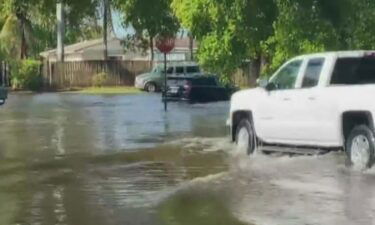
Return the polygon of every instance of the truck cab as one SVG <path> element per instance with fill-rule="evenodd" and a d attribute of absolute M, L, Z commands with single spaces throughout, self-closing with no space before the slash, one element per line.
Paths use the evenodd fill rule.
<path fill-rule="evenodd" d="M 231 126 L 232 140 L 241 145 L 247 153 L 253 153 L 260 143 L 264 146 L 270 146 L 269 149 L 285 151 L 298 149 L 300 151 L 342 149 L 346 150 L 351 160 L 356 156 L 350 153 L 355 140 L 364 146 L 370 146 L 359 151 L 365 152 L 357 161 L 363 161 L 366 167 L 372 166 L 374 159 L 373 139 L 374 127 L 373 116 L 375 112 L 375 104 L 373 100 L 375 96 L 375 51 L 351 51 L 349 52 L 333 52 L 304 55 L 293 58 L 278 69 L 270 79 L 261 81 L 258 88 L 238 92 L 232 96 L 231 103 L 230 118 L 227 123 Z M 362 129 L 362 135 L 353 135 L 354 132 L 363 126 L 367 128 L 365 133 Z M 245 139 L 245 143 L 239 143 L 239 138 Z"/>

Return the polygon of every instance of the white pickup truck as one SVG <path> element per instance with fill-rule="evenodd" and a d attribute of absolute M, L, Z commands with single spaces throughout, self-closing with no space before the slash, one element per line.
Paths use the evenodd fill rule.
<path fill-rule="evenodd" d="M 375 51 L 349 51 L 345 52 L 333 52 L 305 55 L 294 58 L 287 62 L 268 80 L 259 81 L 260 87 L 235 93 L 231 100 L 230 117 L 227 122 L 231 129 L 232 140 L 237 144 L 237 151 L 248 154 L 252 154 L 256 151 L 278 151 L 304 153 L 309 153 L 317 150 L 322 151 L 343 149 L 346 153 L 351 164 L 362 169 L 370 168 L 375 163 L 375 141 L 374 128 L 375 106 Z"/>

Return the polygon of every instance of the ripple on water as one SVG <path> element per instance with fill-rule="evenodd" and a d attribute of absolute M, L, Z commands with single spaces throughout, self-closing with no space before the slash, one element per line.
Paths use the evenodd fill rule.
<path fill-rule="evenodd" d="M 230 181 L 225 189 L 231 190 L 232 209 L 238 217 L 245 221 L 268 225 L 279 224 L 348 224 L 374 224 L 375 192 L 373 188 L 375 181 L 373 170 L 363 173 L 345 167 L 345 156 L 340 152 L 317 156 L 276 156 L 259 154 L 253 157 L 245 159 L 233 159 L 230 172 Z"/>

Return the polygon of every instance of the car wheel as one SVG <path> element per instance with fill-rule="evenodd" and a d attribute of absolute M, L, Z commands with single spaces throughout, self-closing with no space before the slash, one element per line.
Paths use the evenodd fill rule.
<path fill-rule="evenodd" d="M 350 162 L 355 168 L 363 170 L 371 167 L 374 163 L 374 158 L 375 140 L 374 133 L 368 126 L 364 125 L 360 125 L 355 127 L 350 133 L 346 141 L 346 151 L 348 158 Z"/>
<path fill-rule="evenodd" d="M 248 119 L 243 119 L 239 124 L 237 127 L 236 132 L 235 141 L 236 139 L 236 154 L 244 155 L 248 155 L 253 154 L 255 149 L 256 143 L 256 139 L 252 124 L 251 123 Z"/>
<path fill-rule="evenodd" d="M 157 88 L 155 84 L 153 83 L 148 83 L 145 85 L 145 89 L 147 92 L 151 92 L 152 93 L 157 91 Z"/>

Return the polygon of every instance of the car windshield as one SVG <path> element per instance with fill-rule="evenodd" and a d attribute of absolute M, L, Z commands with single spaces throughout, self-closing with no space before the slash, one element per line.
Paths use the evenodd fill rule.
<path fill-rule="evenodd" d="M 375 57 L 364 57 L 356 58 L 341 58 L 337 60 L 335 68 L 332 75 L 331 82 L 332 85 L 349 84 L 375 84 Z"/>
<path fill-rule="evenodd" d="M 159 64 L 159 65 L 154 66 L 153 70 L 151 71 L 154 72 L 164 72 L 164 65 Z"/>

